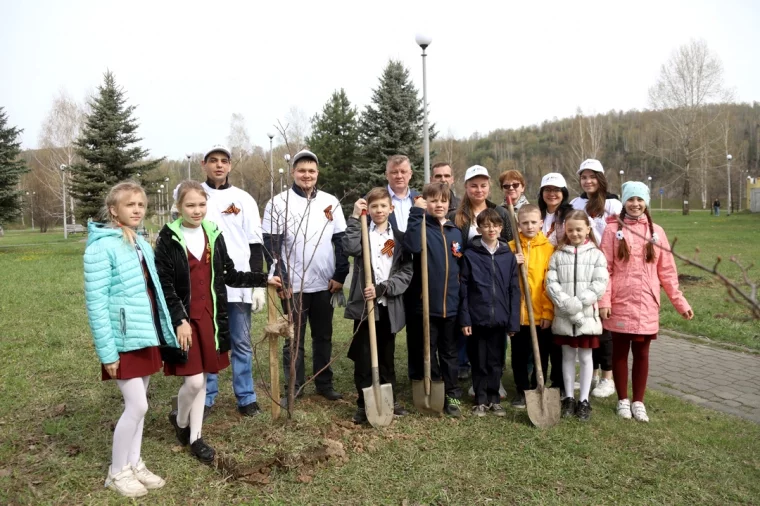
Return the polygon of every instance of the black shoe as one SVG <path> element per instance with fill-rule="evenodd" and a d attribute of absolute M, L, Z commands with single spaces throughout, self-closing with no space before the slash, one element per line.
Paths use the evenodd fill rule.
<path fill-rule="evenodd" d="M 199 438 L 190 445 L 190 453 L 194 456 L 201 462 L 207 464 L 212 463 L 215 457 L 215 450 L 204 442 L 202 438 Z"/>
<path fill-rule="evenodd" d="M 353 423 L 358 425 L 368 423 L 368 420 L 366 414 L 365 408 L 361 407 L 358 407 L 355 413 L 352 418 Z"/>
<path fill-rule="evenodd" d="M 339 400 L 343 398 L 342 394 L 336 391 L 332 387 L 327 389 L 318 391 L 317 393 L 327 399 L 331 401 L 335 401 Z"/>
<path fill-rule="evenodd" d="M 444 413 L 452 417 L 456 418 L 461 417 L 461 408 L 460 410 L 461 402 L 459 399 L 452 398 L 447 396 L 445 400 Z"/>
<path fill-rule="evenodd" d="M 512 400 L 510 405 L 514 408 L 519 409 L 525 409 L 526 407 L 526 402 L 524 393 L 522 393 L 518 392 Z"/>
<path fill-rule="evenodd" d="M 177 421 L 177 411 L 171 411 L 168 416 L 169 420 L 175 431 L 175 434 L 179 442 L 183 446 L 189 445 L 190 433 L 190 429 L 189 425 L 184 428 L 179 427 Z"/>
<path fill-rule="evenodd" d="M 280 398 L 280 405 L 282 409 L 288 409 L 288 400 L 287 395 Z M 298 395 L 295 396 L 295 399 L 299 399 L 303 397 L 305 392 L 301 391 Z M 298 387 L 296 387 L 296 391 L 298 391 Z"/>
<path fill-rule="evenodd" d="M 574 416 L 576 407 L 575 399 L 572 397 L 567 397 L 562 400 L 562 417 L 565 418 Z"/>
<path fill-rule="evenodd" d="M 458 368 L 458 380 L 463 381 L 469 379 L 471 375 L 471 368 L 466 366 L 463 366 Z"/>
<path fill-rule="evenodd" d="M 592 408 L 588 400 L 585 400 L 578 404 L 577 408 L 576 415 L 580 421 L 584 421 L 585 422 L 590 420 Z"/>
<path fill-rule="evenodd" d="M 256 401 L 251 403 L 244 406 L 238 406 L 238 412 L 243 416 L 248 417 L 252 417 L 257 415 L 262 412 Z"/>
<path fill-rule="evenodd" d="M 212 413 L 213 407 L 213 406 L 204 405 L 203 421 L 205 421 L 208 416 Z"/>
<path fill-rule="evenodd" d="M 394 416 L 400 417 L 405 416 L 409 414 L 409 411 L 404 408 L 399 402 L 395 402 L 397 403 L 394 403 L 394 410 L 393 408 Z"/>

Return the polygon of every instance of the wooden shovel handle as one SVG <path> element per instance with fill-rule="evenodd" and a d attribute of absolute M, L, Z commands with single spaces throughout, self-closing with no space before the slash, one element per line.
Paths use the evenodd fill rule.
<path fill-rule="evenodd" d="M 534 364 L 536 372 L 538 387 L 539 391 L 544 389 L 544 377 L 541 365 L 540 354 L 534 316 L 529 284 L 528 283 L 528 274 L 525 261 L 520 267 L 524 297 L 529 319 L 530 330 L 534 357 Z M 514 208 L 510 197 L 507 197 L 508 208 L 509 210 L 508 214 L 517 253 L 522 253 L 522 249 L 515 216 Z"/>
<path fill-rule="evenodd" d="M 363 210 L 360 217 L 362 246 L 362 256 L 365 279 L 365 287 L 369 286 L 373 284 L 372 276 L 371 253 L 367 220 L 367 211 Z M 369 333 L 371 364 L 373 375 L 373 386 L 376 382 L 374 376 L 378 369 L 378 362 L 376 336 L 375 307 L 375 298 L 366 300 L 366 310 Z M 377 383 L 379 384 L 379 375 L 378 373 Z"/>
<path fill-rule="evenodd" d="M 269 358 L 270 380 L 271 385 L 270 392 L 273 398 L 271 405 L 271 415 L 273 420 L 279 418 L 280 414 L 280 406 L 275 400 L 279 394 L 280 390 L 279 379 L 279 341 L 277 335 L 269 335 Z M 278 318 L 278 311 L 276 305 L 280 299 L 274 286 L 268 284 L 267 291 L 268 317 L 268 323 L 275 323 Z"/>
<path fill-rule="evenodd" d="M 430 395 L 431 381 L 431 361 L 430 338 L 430 323 L 428 265 L 427 248 L 426 221 L 426 212 L 423 211 L 421 230 L 421 271 L 422 293 L 423 333 L 424 384 L 426 397 Z"/>

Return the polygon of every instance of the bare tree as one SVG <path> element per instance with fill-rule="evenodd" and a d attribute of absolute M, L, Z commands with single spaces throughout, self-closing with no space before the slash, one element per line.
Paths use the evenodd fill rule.
<path fill-rule="evenodd" d="M 683 215 L 689 214 L 690 180 L 690 171 L 692 163 L 704 147 L 700 141 L 700 134 L 719 117 L 717 111 L 713 113 L 703 106 L 710 103 L 730 100 L 732 94 L 724 87 L 722 63 L 719 58 L 709 50 L 704 40 L 694 40 L 678 48 L 661 68 L 657 82 L 649 91 L 650 104 L 654 109 L 662 111 L 665 119 L 657 126 L 671 143 L 671 156 L 662 155 L 670 164 L 683 172 Z"/>
<path fill-rule="evenodd" d="M 576 118 L 577 126 L 573 128 L 573 141 L 571 145 L 572 150 L 575 156 L 576 166 L 580 166 L 583 161 L 589 158 L 593 158 L 598 159 L 602 154 L 602 149 L 605 118 L 601 115 L 593 114 L 589 116 L 584 116 L 582 109 L 578 107 L 576 113 Z"/>
<path fill-rule="evenodd" d="M 245 119 L 243 115 L 238 113 L 233 113 L 230 122 L 230 132 L 227 139 L 228 145 L 232 153 L 232 169 L 237 169 L 238 176 L 240 181 L 240 187 L 244 190 L 246 189 L 244 173 L 243 172 L 245 162 L 250 156 L 252 149 L 250 138 L 245 123 Z"/>

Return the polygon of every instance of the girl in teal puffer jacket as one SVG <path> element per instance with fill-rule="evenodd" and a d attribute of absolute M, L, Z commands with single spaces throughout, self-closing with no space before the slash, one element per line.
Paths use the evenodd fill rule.
<path fill-rule="evenodd" d="M 85 296 L 88 316 L 96 351 L 101 362 L 102 380 L 115 379 L 124 397 L 124 410 L 114 430 L 112 458 L 105 485 L 127 497 L 139 497 L 164 485 L 165 481 L 148 470 L 140 457 L 144 417 L 148 409 L 147 392 L 150 376 L 162 367 L 159 344 L 177 347 L 177 342 L 156 270 L 152 248 L 134 231 L 143 219 L 146 211 L 147 197 L 141 186 L 136 183 L 127 181 L 118 184 L 111 189 L 105 200 L 104 223 L 89 223 L 88 238 L 84 260 Z"/>

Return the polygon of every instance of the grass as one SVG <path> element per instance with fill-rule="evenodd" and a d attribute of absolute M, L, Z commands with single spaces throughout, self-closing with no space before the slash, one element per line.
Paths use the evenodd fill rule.
<path fill-rule="evenodd" d="M 177 392 L 179 380 L 156 375 L 152 378 L 150 410 L 146 418 L 143 454 L 150 467 L 167 479 L 167 487 L 148 496 L 150 504 L 403 504 L 596 504 L 753 504 L 760 495 L 760 425 L 694 406 L 654 391 L 647 394 L 650 425 L 620 421 L 614 414 L 614 399 L 595 401 L 592 421 L 588 425 L 566 419 L 550 431 L 532 429 L 525 413 L 508 408 L 507 419 L 465 417 L 458 420 L 411 415 L 383 431 L 353 427 L 348 421 L 354 409 L 355 394 L 333 404 L 309 394 L 299 403 L 291 422 L 272 424 L 267 414 L 248 420 L 236 415 L 229 369 L 222 373 L 220 403 L 204 428 L 204 438 L 245 469 L 277 457 L 284 465 L 270 464 L 257 486 L 224 477 L 219 471 L 199 465 L 177 446 L 166 419 L 171 397 Z M 116 385 L 99 381 L 99 368 L 87 326 L 82 289 L 82 244 L 79 239 L 34 245 L 24 234 L 11 233 L 0 239 L 0 264 L 4 290 L 0 291 L 0 497 L 0 504 L 124 504 L 123 500 L 102 486 L 109 461 L 112 429 L 122 406 Z M 756 217 L 717 218 L 711 230 L 709 217 L 693 216 L 694 226 L 675 214 L 654 217 L 686 250 L 699 243 L 705 257 L 724 249 L 752 257 Z M 335 315 L 336 388 L 352 393 L 352 363 L 345 357 L 350 323 Z M 326 439 L 339 442 L 346 456 L 316 464 L 313 447 Z M 684 287 L 699 316 L 710 314 L 699 284 Z M 397 369 L 402 379 L 406 359 L 402 332 L 397 349 Z M 411 406 L 409 385 L 402 380 L 399 386 L 401 400 Z M 256 315 L 252 335 L 261 336 L 264 315 Z M 259 383 L 260 401 L 265 410 L 270 406 Z M 256 379 L 267 378 L 266 363 L 262 363 Z M 729 243 L 729 235 L 743 231 L 741 238 Z M 510 373 L 504 376 L 509 390 L 513 390 Z M 717 333 L 726 323 L 723 318 L 713 330 Z M 260 348 L 259 356 L 266 361 L 266 348 Z M 713 286 L 719 300 L 721 287 Z"/>

